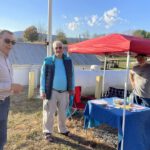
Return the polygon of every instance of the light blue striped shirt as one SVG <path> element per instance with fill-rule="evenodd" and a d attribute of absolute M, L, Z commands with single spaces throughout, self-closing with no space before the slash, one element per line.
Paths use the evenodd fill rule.
<path fill-rule="evenodd" d="M 12 80 L 13 73 L 12 72 L 12 67 L 10 63 L 9 62 L 8 58 L 0 51 L 0 100 L 4 100 L 5 98 L 6 97 L 10 95 L 11 94 L 10 91 L 13 78 Z"/>

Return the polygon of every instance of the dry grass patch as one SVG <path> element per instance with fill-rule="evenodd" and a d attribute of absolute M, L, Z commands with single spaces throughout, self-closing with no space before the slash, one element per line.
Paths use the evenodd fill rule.
<path fill-rule="evenodd" d="M 106 142 L 106 140 L 102 137 L 98 137 L 94 136 L 93 132 L 93 128 L 92 130 L 88 130 L 87 135 L 86 133 L 83 129 L 83 119 L 81 123 L 78 117 L 73 117 L 73 119 L 69 121 L 68 119 L 67 124 L 67 125 L 69 129 L 72 134 L 72 138 L 65 137 L 57 132 L 56 116 L 55 118 L 54 131 L 55 131 L 54 136 L 54 140 L 56 140 L 52 143 L 48 143 L 43 139 L 42 130 L 42 101 L 38 99 L 35 99 L 27 100 L 27 93 L 25 90 L 25 92 L 19 95 L 12 96 L 11 101 L 11 107 L 9 115 L 8 134 L 8 140 L 7 144 L 5 148 L 7 150 L 90 150 L 94 149 L 101 150 L 115 150 L 115 146 L 110 142 Z"/>

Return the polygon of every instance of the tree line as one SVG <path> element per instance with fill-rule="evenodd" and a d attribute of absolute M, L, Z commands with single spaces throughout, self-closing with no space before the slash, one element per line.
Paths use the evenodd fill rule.
<path fill-rule="evenodd" d="M 146 38 L 150 38 L 150 32 L 148 32 L 144 30 L 135 30 L 133 33 L 134 36 Z"/>
<path fill-rule="evenodd" d="M 26 28 L 23 35 L 24 40 L 27 41 L 33 42 L 37 41 L 42 42 L 47 42 L 47 35 L 46 33 L 42 33 L 39 31 L 38 31 L 37 27 L 33 26 L 29 26 L 31 27 Z M 67 44 L 67 38 L 65 34 L 65 33 L 60 30 L 57 32 L 56 38 L 57 40 L 61 40 L 64 44 Z"/>
<path fill-rule="evenodd" d="M 23 37 L 21 37 L 17 38 L 17 41 L 22 42 L 24 41 L 29 42 L 43 42 L 47 43 L 47 34 L 45 29 L 41 26 L 36 27 L 36 26 L 33 25 L 28 27 L 24 30 Z M 86 31 L 80 34 L 79 35 L 78 37 L 74 38 L 67 38 L 66 34 L 60 29 L 56 32 L 56 35 L 54 36 L 54 40 L 59 40 L 63 42 L 65 44 L 67 44 L 71 42 L 72 43 L 82 41 L 86 39 L 89 39 L 90 37 L 90 35 L 88 31 Z M 93 37 L 99 36 L 97 34 L 93 34 L 95 35 Z M 70 39 L 69 41 L 68 39 L 69 39 Z M 73 39 L 72 41 L 71 39 Z"/>
<path fill-rule="evenodd" d="M 33 25 L 34 26 L 29 26 L 29 27 L 25 29 L 23 36 L 23 39 L 17 39 L 19 40 L 34 42 L 38 41 L 39 42 L 44 42 L 46 43 L 47 42 L 46 38 L 47 40 L 47 35 L 45 31 L 43 33 L 43 29 L 41 28 L 37 28 L 37 27 Z M 149 32 L 145 30 L 139 30 L 141 29 L 133 31 L 132 35 L 137 37 L 150 38 L 150 32 Z M 63 42 L 64 44 L 68 44 L 68 41 L 66 35 L 62 30 L 58 30 L 56 34 L 55 40 L 59 40 Z M 79 35 L 79 37 L 75 38 L 78 40 L 74 42 L 78 42 L 82 40 L 83 39 L 89 39 L 91 37 L 89 33 L 90 32 L 86 31 L 85 32 Z M 101 35 L 97 34 L 95 34 L 92 36 L 93 38 L 95 37 L 102 36 L 102 33 Z"/>

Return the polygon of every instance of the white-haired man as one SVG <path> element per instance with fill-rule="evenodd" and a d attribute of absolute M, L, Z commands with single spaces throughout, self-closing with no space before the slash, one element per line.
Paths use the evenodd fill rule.
<path fill-rule="evenodd" d="M 41 69 L 40 86 L 40 93 L 41 97 L 43 100 L 43 132 L 47 141 L 52 142 L 53 140 L 52 134 L 53 130 L 54 115 L 57 109 L 58 109 L 58 132 L 64 135 L 69 137 L 70 133 L 67 129 L 65 124 L 66 118 L 66 110 L 68 106 L 69 102 L 69 94 L 73 94 L 74 92 L 74 71 L 72 62 L 70 58 L 64 54 L 63 43 L 60 41 L 54 41 L 53 46 L 54 55 L 46 58 L 45 59 Z"/>

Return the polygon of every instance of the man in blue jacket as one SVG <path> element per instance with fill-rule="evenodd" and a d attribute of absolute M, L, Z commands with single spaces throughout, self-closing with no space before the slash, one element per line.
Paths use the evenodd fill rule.
<path fill-rule="evenodd" d="M 72 62 L 70 58 L 64 54 L 63 45 L 61 41 L 54 41 L 53 46 L 54 55 L 49 57 L 46 57 L 44 61 L 41 69 L 40 86 L 40 93 L 41 97 L 43 100 L 43 132 L 47 141 L 52 142 L 53 140 L 52 134 L 53 130 L 54 115 L 57 109 L 58 109 L 58 132 L 66 136 L 70 136 L 70 132 L 67 129 L 65 124 L 66 118 L 66 110 L 69 104 L 69 95 L 74 94 L 74 71 Z"/>

